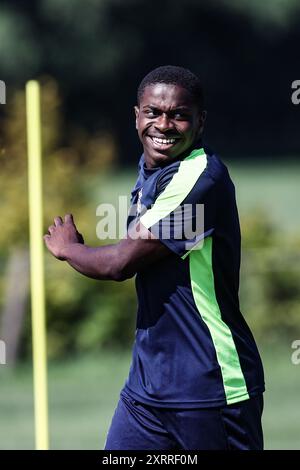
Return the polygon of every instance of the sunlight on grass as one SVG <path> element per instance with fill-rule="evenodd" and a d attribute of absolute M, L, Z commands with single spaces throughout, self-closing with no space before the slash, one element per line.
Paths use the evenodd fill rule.
<path fill-rule="evenodd" d="M 50 365 L 49 370 L 50 425 L 51 449 L 103 449 L 106 435 L 120 392 L 129 369 L 131 353 L 127 351 L 126 353 L 116 352 L 106 352 L 99 356 L 79 358 Z M 299 366 L 292 365 L 290 358 L 290 345 L 277 350 L 268 350 L 263 353 L 267 390 L 265 395 L 264 428 L 266 449 L 299 449 L 299 433 L 300 411 L 298 404 L 298 397 L 300 386 Z M 0 405 L 0 449 L 34 449 L 32 381 L 31 366 L 19 366 L 14 372 L 7 365 L 0 368 L 0 384 L 1 388 Z"/>

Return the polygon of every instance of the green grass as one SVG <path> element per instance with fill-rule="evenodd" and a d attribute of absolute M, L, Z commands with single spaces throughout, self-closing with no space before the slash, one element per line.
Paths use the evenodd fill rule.
<path fill-rule="evenodd" d="M 117 402 L 120 390 L 127 375 L 130 362 L 130 353 L 106 352 L 99 356 L 79 358 L 72 361 L 50 364 L 49 375 L 50 432 L 52 449 L 103 449 L 107 430 Z M 299 449 L 300 413 L 299 401 L 300 379 L 300 366 L 292 365 L 290 344 L 283 348 L 277 349 L 273 347 L 263 353 L 267 387 L 264 416 L 265 448 L 270 449 Z M 30 366 L 26 365 L 13 370 L 6 366 L 0 366 L 0 449 L 34 449 L 34 432 L 32 386 L 32 371 Z"/>
<path fill-rule="evenodd" d="M 300 365 L 293 365 L 291 359 L 292 350 L 290 343 L 282 343 L 280 347 L 272 345 L 263 354 L 266 382 L 265 404 L 264 417 L 263 421 L 265 434 L 265 447 L 268 449 L 300 449 L 300 412 L 299 401 L 300 379 Z"/>
<path fill-rule="evenodd" d="M 228 167 L 236 188 L 237 201 L 239 209 L 241 215 L 247 214 L 252 211 L 258 208 L 264 212 L 268 218 L 272 222 L 284 233 L 292 234 L 294 232 L 299 233 L 299 223 L 297 215 L 300 212 L 298 206 L 300 198 L 300 168 L 299 161 L 287 160 L 283 158 L 280 162 L 265 161 L 262 159 L 259 161 L 252 161 L 248 163 L 237 162 L 225 162 Z"/>
<path fill-rule="evenodd" d="M 101 449 L 105 443 L 106 434 L 120 391 L 128 372 L 128 365 L 130 361 L 130 353 L 115 353 L 104 353 L 98 357 L 83 358 L 72 361 L 50 364 L 49 369 L 49 412 L 51 444 L 51 449 Z M 33 393 L 32 378 L 32 370 L 30 366 L 26 365 L 13 370 L 6 366 L 0 366 L 0 386 L 1 390 L 0 399 L 0 449 L 34 449 Z"/>

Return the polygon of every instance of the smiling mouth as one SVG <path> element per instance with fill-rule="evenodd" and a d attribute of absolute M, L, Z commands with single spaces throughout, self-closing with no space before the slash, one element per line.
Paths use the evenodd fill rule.
<path fill-rule="evenodd" d="M 178 138 L 160 138 L 153 136 L 149 136 L 153 144 L 154 144 L 153 147 L 161 149 L 166 149 L 171 147 L 176 144 L 179 140 Z"/>

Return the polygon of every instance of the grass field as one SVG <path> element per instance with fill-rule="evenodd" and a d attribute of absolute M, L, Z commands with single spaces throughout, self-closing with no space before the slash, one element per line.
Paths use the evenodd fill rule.
<path fill-rule="evenodd" d="M 262 158 L 261 160 L 257 160 L 246 163 L 225 161 L 229 169 L 232 178 L 235 184 L 238 205 L 241 216 L 253 210 L 262 210 L 268 217 L 283 233 L 292 234 L 296 231 L 299 235 L 299 208 L 298 204 L 300 199 L 300 168 L 299 161 L 284 159 L 280 161 L 266 161 Z"/>
<path fill-rule="evenodd" d="M 50 432 L 52 449 L 99 449 L 103 448 L 108 427 L 122 386 L 127 375 L 131 353 L 105 352 L 101 356 L 79 358 L 75 360 L 49 365 Z M 291 349 L 289 344 L 279 350 L 273 347 L 263 353 L 267 387 L 265 397 L 264 428 L 266 449 L 300 449 L 300 412 L 299 401 L 300 379 L 300 365 L 296 366 L 291 363 Z M 32 371 L 30 365 L 23 365 L 13 371 L 6 366 L 0 366 L 0 417 L 0 449 L 34 449 L 33 399 L 32 394 Z"/>

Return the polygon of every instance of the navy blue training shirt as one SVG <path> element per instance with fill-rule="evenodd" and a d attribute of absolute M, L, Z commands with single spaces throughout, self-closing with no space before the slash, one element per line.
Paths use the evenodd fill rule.
<path fill-rule="evenodd" d="M 137 273 L 136 282 L 138 305 L 136 332 L 131 368 L 124 387 L 127 393 L 140 402 L 154 406 L 180 408 L 217 407 L 239 402 L 264 391 L 264 381 L 262 364 L 253 336 L 240 311 L 238 298 L 240 259 L 240 229 L 234 187 L 226 167 L 216 155 L 210 154 L 202 148 L 195 148 L 185 159 L 171 163 L 167 166 L 147 169 L 142 155 L 139 165 L 139 175 L 131 196 L 132 209 L 128 219 L 128 226 L 139 221 L 170 249 L 170 254 Z"/>

